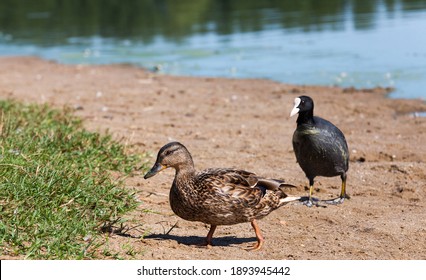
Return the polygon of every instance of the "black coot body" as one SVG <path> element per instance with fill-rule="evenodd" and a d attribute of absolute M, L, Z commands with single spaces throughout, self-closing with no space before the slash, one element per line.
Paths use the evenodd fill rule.
<path fill-rule="evenodd" d="M 324 201 L 331 204 L 338 204 L 343 202 L 346 196 L 346 173 L 349 167 L 349 157 L 348 146 L 344 134 L 334 125 L 329 121 L 313 115 L 314 104 L 312 98 L 305 96 L 301 96 L 295 99 L 295 105 L 290 115 L 292 116 L 298 113 L 297 127 L 293 135 L 293 147 L 297 161 L 309 180 L 310 187 L 309 198 L 306 202 L 306 205 L 313 206 L 312 193 L 315 176 L 322 176 L 329 177 L 340 176 L 342 180 L 341 194 L 338 198 Z"/>

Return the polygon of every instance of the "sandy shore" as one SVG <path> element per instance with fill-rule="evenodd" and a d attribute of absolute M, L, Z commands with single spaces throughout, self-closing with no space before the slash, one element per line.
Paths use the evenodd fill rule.
<path fill-rule="evenodd" d="M 270 177 L 284 179 L 298 187 L 289 193 L 306 195 L 308 182 L 295 159 L 291 142 L 296 119 L 288 117 L 294 98 L 302 94 L 313 96 L 315 103 L 315 113 L 332 121 L 345 133 L 352 154 L 348 176 L 348 192 L 352 198 L 341 205 L 324 208 L 310 208 L 297 204 L 282 207 L 258 222 L 265 237 L 265 246 L 259 252 L 248 252 L 242 249 L 252 244 L 255 240 L 250 224 L 218 227 L 213 241 L 216 246 L 209 250 L 192 246 L 207 235 L 208 227 L 200 223 L 187 222 L 174 215 L 168 203 L 168 193 L 174 174 L 172 170 L 167 170 L 149 180 L 136 176 L 126 181 L 126 187 L 136 190 L 142 205 L 131 216 L 130 226 L 137 226 L 129 236 L 111 235 L 107 244 L 109 250 L 118 252 L 122 258 L 151 259 L 426 259 L 426 118 L 415 117 L 409 112 L 426 111 L 426 104 L 419 100 L 393 100 L 385 97 L 386 90 L 380 89 L 358 91 L 332 87 L 302 86 L 288 85 L 266 80 L 178 77 L 156 74 L 126 65 L 102 66 L 63 65 L 30 57 L 1 57 L 0 62 L 0 97 L 35 103 L 47 103 L 57 107 L 70 106 L 75 109 L 75 114 L 83 118 L 86 127 L 91 130 L 102 131 L 108 130 L 118 139 L 131 145 L 134 152 L 150 152 L 152 164 L 158 149 L 170 140 L 177 140 L 185 144 L 192 154 L 197 168 L 220 167 L 237 167 Z M 327 178 L 317 177 L 315 196 L 326 199 L 337 196 L 340 190 L 340 178 Z M 128 246 L 134 247 L 133 254 L 125 254 Z M 99 258 L 108 258 L 100 253 Z"/>

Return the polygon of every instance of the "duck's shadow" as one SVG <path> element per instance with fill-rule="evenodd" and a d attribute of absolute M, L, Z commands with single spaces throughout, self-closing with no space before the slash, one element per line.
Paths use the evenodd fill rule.
<path fill-rule="evenodd" d="M 152 235 L 145 236 L 144 239 L 167 240 L 175 240 L 178 244 L 182 244 L 190 246 L 196 246 L 203 243 L 205 241 L 205 237 L 195 236 L 180 236 L 169 234 L 150 234 Z M 224 237 L 214 237 L 212 241 L 213 246 L 230 246 L 244 244 L 250 245 L 250 243 L 257 241 L 255 237 L 249 238 L 241 238 L 233 236 L 226 236 Z"/>

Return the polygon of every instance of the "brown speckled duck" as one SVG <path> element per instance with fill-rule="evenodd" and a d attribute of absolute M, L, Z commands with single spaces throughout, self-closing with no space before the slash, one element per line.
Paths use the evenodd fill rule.
<path fill-rule="evenodd" d="M 294 187 L 279 180 L 261 178 L 250 172 L 226 168 L 212 168 L 199 172 L 195 170 L 192 158 L 185 146 L 178 142 L 171 142 L 162 147 L 158 153 L 155 164 L 144 177 L 146 179 L 151 177 L 163 170 L 170 167 L 176 170 L 175 177 L 170 192 L 170 204 L 174 213 L 185 220 L 202 222 L 211 225 L 205 241 L 202 245 L 211 247 L 213 234 L 218 225 L 229 225 L 246 222 L 250 222 L 256 234 L 257 242 L 250 250 L 257 250 L 262 247 L 264 240 L 256 220 L 264 217 L 274 210 L 292 201 L 298 200 L 301 198 L 285 195 L 283 187 Z"/>

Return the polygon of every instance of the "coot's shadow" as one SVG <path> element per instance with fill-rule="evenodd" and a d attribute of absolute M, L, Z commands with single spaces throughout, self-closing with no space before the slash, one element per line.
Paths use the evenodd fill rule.
<path fill-rule="evenodd" d="M 301 196 L 299 200 L 299 202 L 304 202 L 309 200 L 309 196 Z M 312 201 L 314 202 L 318 202 L 322 201 L 320 199 L 315 197 L 311 197 Z"/>

